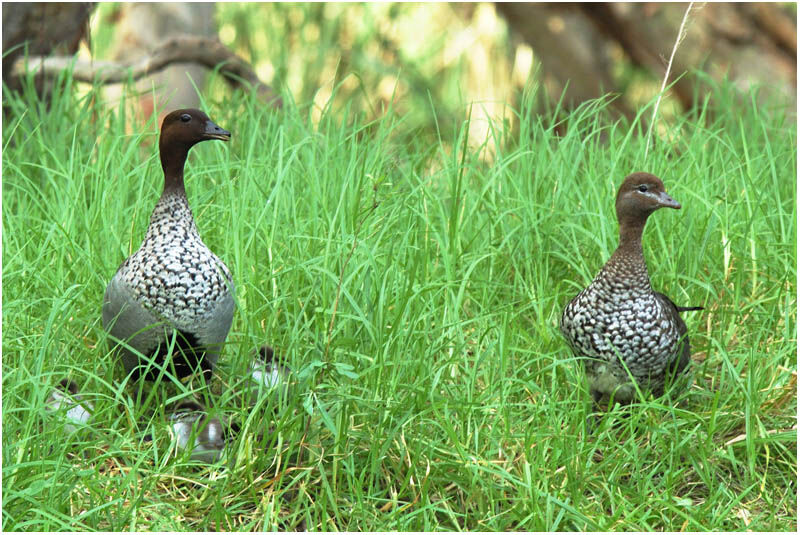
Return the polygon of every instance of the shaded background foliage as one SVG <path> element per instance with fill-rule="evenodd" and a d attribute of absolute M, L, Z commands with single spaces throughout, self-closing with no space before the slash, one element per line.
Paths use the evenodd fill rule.
<path fill-rule="evenodd" d="M 312 103 L 311 116 L 317 122 L 325 107 L 347 104 L 349 109 L 375 119 L 389 109 L 405 118 L 402 130 L 410 135 L 442 136 L 436 132 L 448 132 L 468 114 L 468 103 L 479 107 L 470 136 L 475 144 L 485 140 L 489 126 L 483 116 L 519 125 L 511 109 L 518 109 L 524 86 L 543 87 L 537 94 L 540 108 L 548 112 L 557 107 L 567 110 L 610 93 L 616 96 L 609 105 L 610 112 L 632 121 L 640 108 L 657 94 L 687 3 L 526 4 L 485 2 L 472 4 L 227 3 L 211 4 L 141 4 L 133 3 L 5 5 L 3 9 L 5 74 L 24 48 L 12 48 L 28 39 L 30 54 L 75 53 L 83 36 L 81 55 L 95 59 L 128 60 L 145 56 L 173 34 L 215 36 L 253 66 L 260 79 L 301 104 Z M 662 111 L 667 117 L 692 108 L 712 93 L 713 82 L 728 79 L 743 95 L 753 85 L 764 87 L 759 97 L 765 102 L 784 101 L 794 114 L 796 106 L 796 4 L 697 3 L 691 11 L 682 44 L 678 49 Z M 216 99 L 230 89 L 214 77 L 207 92 L 205 68 L 182 63 L 139 83 L 141 113 L 146 119 L 157 106 L 159 112 L 176 107 L 198 105 L 197 91 Z M 4 80 L 11 88 L 17 84 L 4 74 Z"/>

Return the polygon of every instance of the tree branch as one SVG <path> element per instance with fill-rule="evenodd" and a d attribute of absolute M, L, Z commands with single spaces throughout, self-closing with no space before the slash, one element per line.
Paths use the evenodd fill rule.
<path fill-rule="evenodd" d="M 16 60 L 12 69 L 12 75 L 20 77 L 32 69 L 36 75 L 42 74 L 47 77 L 53 77 L 73 64 L 72 75 L 75 80 L 90 83 L 98 82 L 104 84 L 120 83 L 130 79 L 137 80 L 159 71 L 173 63 L 196 63 L 211 69 L 218 68 L 221 75 L 235 88 L 255 89 L 260 97 L 278 108 L 282 108 L 282 100 L 270 86 L 261 82 L 250 65 L 216 39 L 191 36 L 177 36 L 166 41 L 150 55 L 138 60 L 122 63 L 107 61 L 94 61 L 76 60 L 73 56 L 29 57 Z"/>

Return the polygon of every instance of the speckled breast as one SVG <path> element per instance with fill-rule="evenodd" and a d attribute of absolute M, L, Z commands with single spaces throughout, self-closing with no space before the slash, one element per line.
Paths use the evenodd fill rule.
<path fill-rule="evenodd" d="M 661 304 L 652 291 L 640 292 L 619 288 L 606 288 L 593 283 L 572 300 L 565 309 L 562 316 L 561 329 L 573 350 L 579 355 L 596 358 L 615 363 L 619 354 L 635 376 L 642 377 L 661 372 L 677 350 L 678 333 L 664 312 Z"/>
<path fill-rule="evenodd" d="M 185 199 L 162 199 L 154 210 L 146 236 L 139 250 L 130 257 L 122 268 L 120 274 L 130 287 L 140 303 L 181 328 L 192 328 L 210 320 L 219 303 L 233 293 L 232 277 L 227 267 L 202 241 L 198 233 Z"/>

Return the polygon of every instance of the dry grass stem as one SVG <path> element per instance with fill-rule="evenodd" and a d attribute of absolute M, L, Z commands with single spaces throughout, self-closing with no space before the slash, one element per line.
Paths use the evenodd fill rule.
<path fill-rule="evenodd" d="M 652 134 L 656 120 L 659 107 L 671 70 L 674 57 L 680 43 L 683 39 L 685 35 L 685 25 L 694 2 L 690 2 L 686 10 L 679 29 L 678 33 L 667 67 L 660 91 L 655 104 L 653 113 L 648 130 L 647 140 L 645 146 L 645 155 L 644 159 L 646 162 L 651 142 Z"/>

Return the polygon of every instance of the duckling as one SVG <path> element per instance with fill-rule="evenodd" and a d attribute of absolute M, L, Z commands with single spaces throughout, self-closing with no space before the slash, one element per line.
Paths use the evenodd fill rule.
<path fill-rule="evenodd" d="M 209 417 L 205 408 L 197 401 L 182 401 L 175 409 L 169 418 L 171 422 L 171 432 L 179 450 L 186 450 L 189 445 L 194 426 L 196 429 L 196 436 L 190 456 L 191 459 L 212 463 L 217 461 L 226 447 L 240 431 L 239 425 L 227 418 Z M 249 369 L 250 386 L 239 391 L 249 398 L 250 405 L 255 406 L 261 398 L 288 384 L 291 372 L 288 367 L 279 363 L 272 348 L 268 346 L 263 346 L 254 351 L 255 357 Z M 259 431 L 256 437 L 256 444 L 264 441 L 265 431 Z M 265 433 L 270 434 L 275 430 L 269 425 Z"/>
<path fill-rule="evenodd" d="M 253 393 L 252 403 L 255 404 L 260 394 L 265 391 L 270 392 L 279 387 L 287 385 L 290 379 L 291 372 L 290 368 L 278 362 L 275 355 L 274 350 L 270 347 L 265 345 L 255 350 L 255 357 L 249 368 L 250 377 L 255 386 Z"/>
<path fill-rule="evenodd" d="M 194 441 L 191 447 L 190 459 L 209 463 L 213 463 L 220 459 L 227 444 L 233 440 L 234 436 L 238 431 L 238 427 L 224 419 L 217 417 L 210 417 L 202 405 L 194 401 L 183 401 L 176 408 L 174 413 L 169 416 L 171 422 L 170 431 L 179 450 L 187 450 L 194 430 Z"/>
<path fill-rule="evenodd" d="M 615 206 L 620 228 L 619 246 L 591 283 L 567 304 L 561 316 L 560 328 L 575 356 L 586 358 L 586 372 L 589 379 L 591 393 L 598 406 L 612 398 L 623 404 L 634 401 L 636 390 L 625 367 L 629 370 L 640 389 L 651 392 L 657 397 L 663 394 L 666 380 L 684 371 L 690 362 L 690 345 L 686 324 L 678 313 L 693 310 L 701 311 L 702 307 L 679 307 L 663 293 L 653 291 L 642 249 L 642 234 L 649 215 L 662 207 L 680 209 L 681 205 L 667 194 L 662 181 L 650 173 L 637 172 L 626 177 L 618 191 Z"/>
<path fill-rule="evenodd" d="M 163 120 L 159 142 L 159 153 L 164 176 L 163 192 L 152 213 L 145 237 L 139 249 L 122 263 L 106 288 L 102 310 L 103 326 L 110 336 L 110 343 L 121 355 L 126 372 L 136 379 L 144 373 L 144 379 L 153 380 L 159 375 L 158 367 L 148 367 L 149 358 L 159 365 L 163 365 L 175 338 L 171 364 L 178 378 L 189 376 L 199 367 L 209 380 L 231 325 L 234 311 L 234 285 L 230 270 L 203 242 L 198 232 L 186 195 L 184 181 L 184 166 L 190 149 L 197 143 L 208 140 L 229 141 L 231 133 L 216 125 L 204 112 L 194 109 L 181 109 L 169 113 Z"/>
<path fill-rule="evenodd" d="M 66 419 L 64 426 L 64 430 L 70 434 L 76 431 L 78 427 L 87 424 L 92 415 L 94 408 L 92 403 L 83 399 L 79 392 L 77 384 L 71 380 L 66 378 L 61 380 L 51 393 L 45 405 L 47 411 L 55 413 L 66 409 L 65 415 Z"/>

